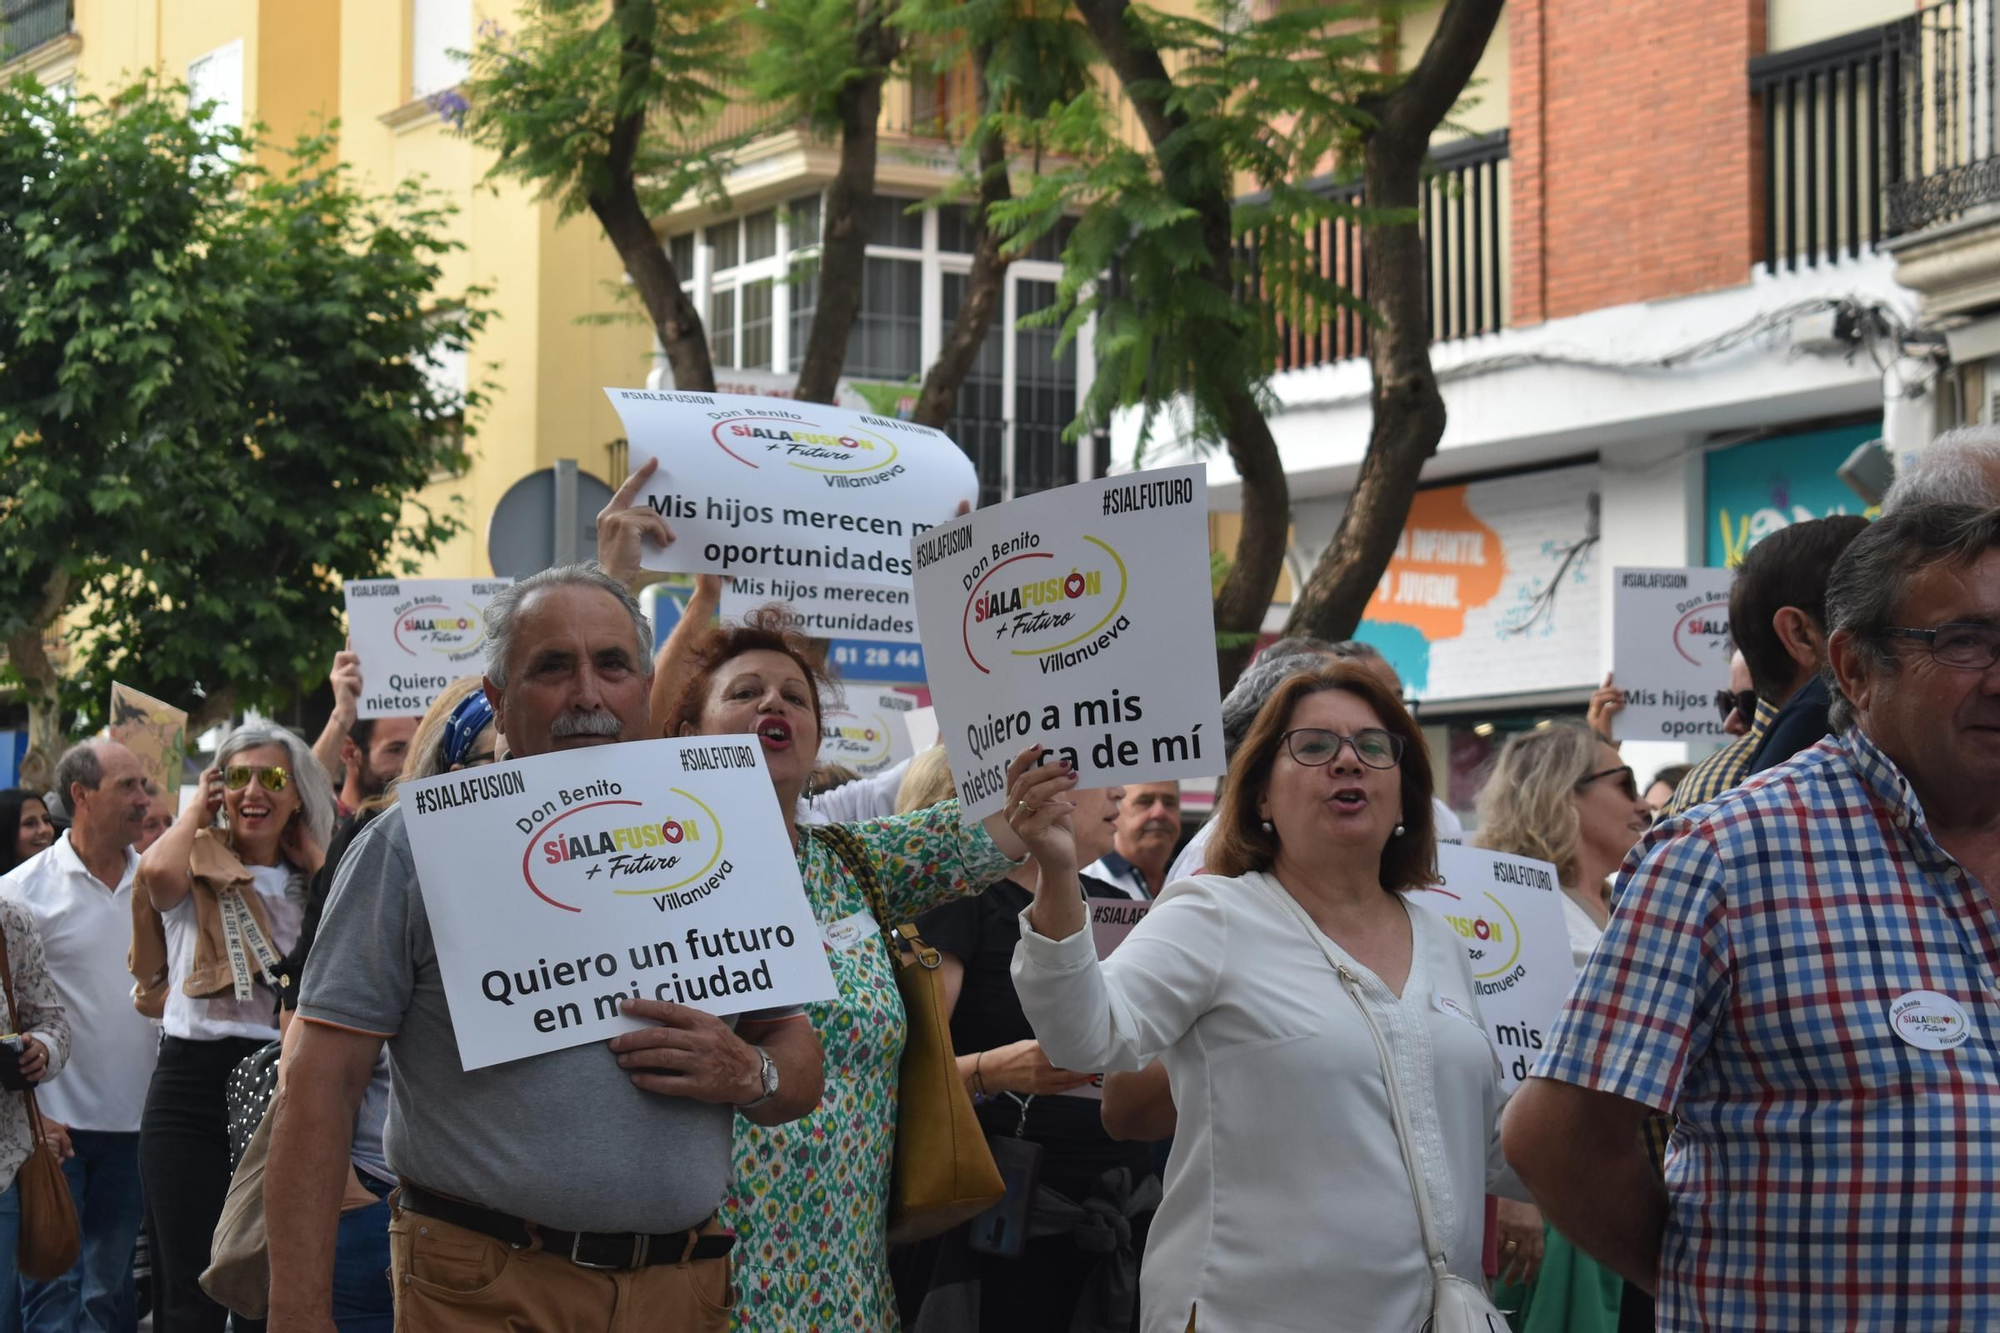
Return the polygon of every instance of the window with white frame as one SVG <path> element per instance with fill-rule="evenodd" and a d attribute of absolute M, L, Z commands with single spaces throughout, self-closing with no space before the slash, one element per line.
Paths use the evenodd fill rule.
<path fill-rule="evenodd" d="M 213 127 L 242 129 L 244 121 L 243 63 L 244 59 L 243 41 L 238 39 L 193 60 L 188 66 L 187 79 L 190 110 L 208 107 L 209 122 Z M 232 145 L 222 155 L 233 161 L 239 154 Z"/>
<path fill-rule="evenodd" d="M 458 86 L 469 73 L 468 51 L 472 43 L 471 0 L 410 0 L 410 100 L 417 100 Z"/>
<path fill-rule="evenodd" d="M 1074 341 L 1057 357 L 1058 329 L 1016 329 L 1014 320 L 1052 304 L 1061 270 L 1058 260 L 1070 227 L 1066 223 L 1009 268 L 1002 312 L 993 320 L 947 429 L 976 462 L 983 505 L 1076 481 L 1096 468 L 1060 436 L 1073 417 L 1087 375 L 1088 355 Z M 733 372 L 762 372 L 774 383 L 800 369 L 817 307 L 821 198 L 817 193 L 667 237 L 666 249 L 707 324 L 711 354 L 719 379 Z M 915 383 L 937 353 L 962 300 L 969 275 L 974 229 L 963 207 L 912 211 L 913 199 L 882 196 L 872 201 L 865 222 L 869 239 L 863 271 L 860 310 L 850 336 L 844 374 L 857 379 Z"/>

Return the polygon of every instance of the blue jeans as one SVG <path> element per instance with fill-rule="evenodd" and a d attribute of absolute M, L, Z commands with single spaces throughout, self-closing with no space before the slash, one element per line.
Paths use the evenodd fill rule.
<path fill-rule="evenodd" d="M 342 1215 L 338 1226 L 332 1294 L 332 1310 L 335 1324 L 342 1333 L 392 1333 L 394 1312 L 393 1289 L 388 1273 L 391 1260 L 388 1227 L 392 1210 L 384 1197 L 391 1187 L 364 1174 L 361 1178 L 365 1186 L 379 1197 L 375 1204 Z"/>
<path fill-rule="evenodd" d="M 143 1212 L 138 1163 L 139 1133 L 70 1130 L 74 1155 L 62 1164 L 79 1217 L 82 1244 L 81 1257 L 68 1273 L 50 1282 L 21 1282 L 21 1309 L 25 1333 L 130 1333 L 136 1324 L 132 1272 L 135 1246 Z"/>
<path fill-rule="evenodd" d="M 17 1182 L 10 1182 L 7 1188 L 0 1192 L 0 1293 L 4 1293 L 4 1298 L 0 1298 L 0 1333 L 19 1333 L 18 1304 L 12 1297 L 16 1290 L 16 1258 L 20 1224 L 20 1193 Z"/>

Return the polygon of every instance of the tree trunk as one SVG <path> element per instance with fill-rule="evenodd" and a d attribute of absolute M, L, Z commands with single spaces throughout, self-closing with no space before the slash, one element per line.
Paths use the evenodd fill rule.
<path fill-rule="evenodd" d="M 55 767 L 70 744 L 63 729 L 60 699 L 61 678 L 46 651 L 43 635 L 56 623 L 68 604 L 74 581 L 67 571 L 57 568 L 44 585 L 42 599 L 28 627 L 6 639 L 9 664 L 23 683 L 22 696 L 29 712 L 28 747 L 20 765 L 18 784 L 38 792 L 52 787 Z"/>
<path fill-rule="evenodd" d="M 1229 179 L 1214 147 L 1199 138 L 1183 138 L 1171 152 L 1163 151 L 1169 139 L 1187 128 L 1186 115 L 1169 104 L 1174 85 L 1158 51 L 1133 23 L 1128 0 L 1078 0 L 1078 9 L 1129 98 L 1148 137 L 1170 194 L 1197 213 L 1210 263 L 1205 278 L 1226 302 L 1233 301 Z M 1250 658 L 1280 574 L 1290 525 L 1288 485 L 1272 432 L 1248 385 L 1227 387 L 1221 396 L 1227 448 L 1239 474 L 1243 521 L 1229 571 L 1213 601 L 1216 633 L 1246 642 L 1217 649 L 1220 684 L 1227 691 Z"/>
<path fill-rule="evenodd" d="M 617 251 L 646 308 L 679 390 L 713 392 L 714 372 L 701 315 L 682 287 L 682 278 L 653 229 L 636 189 L 633 166 L 646 115 L 643 106 L 622 114 L 614 124 L 607 153 L 608 182 L 601 191 L 590 194 L 588 204 Z M 642 86 L 654 57 L 651 20 L 629 26 L 620 53 L 620 86 Z M 616 0 L 614 10 L 626 12 L 641 4 L 650 11 L 655 0 Z"/>
<path fill-rule="evenodd" d="M 1363 243 L 1364 283 L 1382 323 L 1370 341 L 1372 432 L 1356 483 L 1334 538 L 1322 554 L 1287 618 L 1285 633 L 1337 640 L 1352 637 L 1398 542 L 1426 460 L 1434 455 L 1446 423 L 1445 407 L 1430 360 L 1426 250 L 1415 222 L 1369 228 Z M 1416 209 L 1430 137 L 1461 93 L 1484 50 L 1502 8 L 1502 0 L 1451 0 L 1412 75 L 1370 108 L 1377 121 L 1365 134 L 1363 203 L 1376 209 Z"/>
<path fill-rule="evenodd" d="M 898 35 L 886 22 L 895 5 L 864 2 L 857 22 L 856 65 L 867 73 L 852 80 L 840 93 L 841 142 L 838 169 L 827 190 L 817 304 L 794 395 L 801 401 L 833 403 L 844 366 L 850 335 L 860 309 L 867 240 L 868 209 L 874 197 L 883 84 L 899 49 Z"/>
<path fill-rule="evenodd" d="M 1011 198 L 1006 141 L 998 127 L 983 123 L 991 108 L 986 82 L 987 48 L 980 46 L 973 51 L 982 135 L 976 158 L 980 176 L 974 211 L 975 233 L 973 260 L 959 306 L 936 359 L 927 371 L 914 414 L 914 421 L 941 429 L 955 412 L 961 385 L 976 361 L 996 313 L 1001 306 L 1008 261 L 1001 253 L 1002 239 L 988 223 L 990 208 Z"/>

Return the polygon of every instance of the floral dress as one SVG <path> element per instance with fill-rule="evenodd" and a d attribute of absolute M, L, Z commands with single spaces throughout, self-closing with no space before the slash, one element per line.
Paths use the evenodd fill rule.
<path fill-rule="evenodd" d="M 855 939 L 854 924 L 874 932 L 828 952 L 840 999 L 806 1007 L 823 1046 L 825 1086 L 821 1106 L 807 1118 L 770 1128 L 736 1120 L 734 1180 L 720 1220 L 740 1237 L 732 1255 L 737 1292 L 736 1327 L 756 1333 L 892 1333 L 898 1324 L 884 1238 L 896 1119 L 898 1070 L 906 1035 L 905 1015 L 887 947 L 860 887 L 830 847 L 800 829 L 799 866 L 817 921 L 841 940 Z M 847 826 L 873 854 L 891 914 L 906 921 L 953 897 L 977 892 L 1005 875 L 1013 865 L 981 827 L 963 827 L 957 800 L 907 814 Z"/>
<path fill-rule="evenodd" d="M 5 936 L 5 946 L 19 1013 L 10 1013 L 4 995 L 0 995 L 0 1032 L 33 1035 L 46 1040 L 48 1062 L 44 1082 L 59 1073 L 68 1059 L 72 1035 L 65 1011 L 46 965 L 40 935 L 28 910 L 10 898 L 0 898 L 0 934 Z M 18 1171 L 35 1147 L 24 1098 L 8 1091 L 0 1094 L 0 1193 L 11 1187 Z M 6 1274 L 5 1299 L 12 1301 L 13 1254 L 0 1256 L 0 1274 Z"/>

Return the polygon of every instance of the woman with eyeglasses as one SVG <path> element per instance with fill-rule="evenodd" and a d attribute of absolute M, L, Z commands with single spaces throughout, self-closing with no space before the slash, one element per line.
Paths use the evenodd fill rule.
<path fill-rule="evenodd" d="M 1172 883 L 1111 959 L 1097 961 L 1078 884 L 1072 802 L 1065 793 L 1035 809 L 1010 806 L 1008 816 L 1041 870 L 1012 969 L 1021 1004 L 1050 1061 L 1067 1069 L 1134 1070 L 1161 1058 L 1179 1111 L 1177 1131 L 1142 1270 L 1141 1324 L 1148 1333 L 1268 1330 L 1417 1330 L 1432 1312 L 1434 1281 L 1419 1219 L 1417 1188 L 1445 1270 L 1480 1285 L 1485 1194 L 1520 1192 L 1498 1153 L 1499 1071 L 1483 1029 L 1468 955 L 1449 925 L 1405 896 L 1436 878 L 1431 770 L 1420 732 L 1400 702 L 1363 666 L 1337 663 L 1279 684 L 1233 757 L 1203 875 Z M 1396 1130 L 1398 1105 L 1410 1129 L 1410 1171 Z"/>
<path fill-rule="evenodd" d="M 1559 721 L 1513 736 L 1502 749 L 1481 795 L 1476 846 L 1548 862 L 1557 868 L 1572 955 L 1579 969 L 1588 958 L 1609 921 L 1609 882 L 1631 848 L 1648 831 L 1655 814 L 1640 792 L 1633 772 L 1608 740 L 1581 723 Z M 1547 1226 L 1533 1207 L 1502 1202 L 1499 1214 L 1501 1279 L 1495 1302 L 1517 1312 L 1509 1319 L 1516 1333 L 1615 1333 L 1623 1283 Z"/>
<path fill-rule="evenodd" d="M 288 729 L 253 721 L 231 731 L 201 779 L 200 795 L 140 859 L 136 893 L 163 919 L 165 940 L 163 1040 L 143 1115 L 140 1145 L 141 1175 L 154 1224 L 152 1258 L 157 1325 L 174 1333 L 221 1333 L 228 1313 L 198 1285 L 231 1177 L 224 1086 L 237 1063 L 277 1037 L 275 989 L 285 952 L 296 942 L 310 878 L 321 866 L 335 816 L 334 792 L 306 744 Z M 146 972 L 135 931 L 134 962 L 143 991 L 156 981 Z"/>

